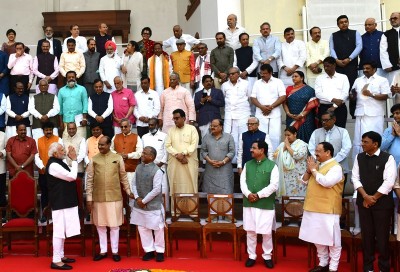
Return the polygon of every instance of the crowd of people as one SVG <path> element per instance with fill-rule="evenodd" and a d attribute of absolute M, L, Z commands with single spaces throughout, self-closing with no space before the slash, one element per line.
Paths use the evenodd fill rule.
<path fill-rule="evenodd" d="M 337 271 L 341 252 L 340 229 L 343 191 L 349 172 L 354 186 L 355 230 L 361 230 L 363 243 L 364 271 L 373 271 L 376 238 L 379 252 L 379 270 L 389 271 L 389 231 L 394 208 L 393 191 L 400 195 L 397 166 L 400 162 L 400 47 L 399 42 L 400 12 L 393 12 L 390 17 L 391 30 L 380 32 L 374 18 L 366 18 L 364 35 L 349 28 L 349 18 L 344 14 L 337 18 L 338 31 L 334 32 L 328 41 L 321 39 L 321 29 L 316 26 L 309 30 L 311 39 L 308 43 L 295 39 L 295 30 L 289 27 L 284 30 L 284 43 L 271 34 L 271 25 L 267 22 L 261 23 L 259 36 L 250 47 L 248 35 L 232 13 L 227 19 L 227 28 L 215 35 L 217 46 L 210 51 L 206 44 L 188 34 L 183 34 L 180 25 L 173 26 L 173 37 L 161 42 L 151 40 L 152 31 L 148 26 L 141 30 L 142 41 L 129 41 L 123 52 L 118 52 L 116 44 L 105 23 L 99 24 L 99 33 L 89 40 L 79 35 L 79 25 L 70 26 L 71 36 L 62 43 L 54 37 L 51 25 L 44 29 L 45 38 L 38 42 L 37 55 L 33 58 L 23 43 L 16 41 L 16 32 L 10 28 L 6 33 L 8 39 L 0 49 L 0 206 L 6 206 L 6 172 L 11 180 L 21 169 L 34 176 L 34 169 L 38 170 L 42 210 L 50 204 L 54 224 L 52 269 L 69 270 L 75 260 L 64 256 L 64 238 L 79 234 L 76 192 L 71 184 L 78 176 L 85 179 L 86 205 L 99 234 L 100 250 L 93 261 L 99 261 L 107 257 L 107 226 L 110 230 L 112 258 L 117 262 L 121 260 L 118 250 L 119 227 L 122 223 L 123 192 L 129 197 L 132 208 L 131 223 L 137 225 L 145 254 L 142 260 L 164 261 L 164 213 L 162 194 L 166 195 L 165 208 L 174 217 L 173 193 L 203 193 L 234 194 L 234 164 L 240 176 L 240 187 L 243 194 L 243 225 L 247 233 L 248 267 L 255 265 L 257 234 L 263 234 L 263 257 L 266 268 L 272 268 L 272 232 L 275 220 L 275 200 L 283 196 L 305 197 L 304 213 L 300 231 L 300 239 L 316 244 L 320 264 L 310 271 Z M 385 129 L 386 104 L 389 98 L 396 101 L 391 109 L 393 125 Z M 353 144 L 346 128 L 348 113 L 346 101 L 355 124 Z M 205 165 L 200 185 L 198 150 L 201 142 L 200 159 Z M 36 76 L 36 95 L 29 96 Z M 282 122 L 285 117 L 286 127 L 282 136 Z M 353 169 L 349 170 L 349 160 L 353 161 Z M 43 213 L 39 221 L 47 221 Z"/>

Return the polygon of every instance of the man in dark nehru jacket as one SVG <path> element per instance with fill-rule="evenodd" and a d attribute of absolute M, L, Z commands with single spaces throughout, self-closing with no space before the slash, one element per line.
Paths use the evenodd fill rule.
<path fill-rule="evenodd" d="M 55 142 L 50 145 L 48 154 L 49 158 L 46 168 L 46 172 L 50 206 L 52 210 L 53 228 L 53 258 L 50 268 L 58 270 L 69 270 L 73 268 L 67 263 L 72 263 L 76 260 L 64 256 L 64 245 L 65 237 L 75 236 L 80 234 L 80 226 L 78 210 L 78 201 L 76 185 L 75 181 L 77 177 L 78 168 L 76 151 L 71 145 L 68 150 L 68 157 L 72 160 L 72 164 L 71 168 L 63 161 L 66 157 L 67 152 L 61 144 Z"/>

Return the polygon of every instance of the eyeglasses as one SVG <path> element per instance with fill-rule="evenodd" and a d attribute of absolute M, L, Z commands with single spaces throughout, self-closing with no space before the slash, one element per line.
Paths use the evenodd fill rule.
<path fill-rule="evenodd" d="M 258 125 L 258 123 L 247 123 L 248 126 L 252 125 L 250 126 L 254 125 Z"/>
<path fill-rule="evenodd" d="M 150 35 L 150 33 L 146 32 L 145 32 L 141 35 Z"/>
<path fill-rule="evenodd" d="M 238 74 L 238 72 L 232 72 L 234 73 L 229 73 L 230 77 L 232 75 Z"/>
<path fill-rule="evenodd" d="M 119 126 L 122 128 L 128 128 L 130 126 Z"/>
<path fill-rule="evenodd" d="M 321 119 L 321 122 L 324 123 L 329 121 L 333 119 L 331 118 L 327 119 Z"/>
<path fill-rule="evenodd" d="M 399 18 L 397 17 L 393 17 L 388 20 L 397 20 Z"/>

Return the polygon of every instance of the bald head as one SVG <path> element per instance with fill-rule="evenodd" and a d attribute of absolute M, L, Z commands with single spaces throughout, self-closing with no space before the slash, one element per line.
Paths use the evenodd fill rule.
<path fill-rule="evenodd" d="M 371 33 L 375 31 L 377 26 L 376 21 L 374 18 L 367 18 L 365 22 L 365 31 L 369 33 Z"/>
<path fill-rule="evenodd" d="M 390 17 L 390 23 L 392 27 L 396 28 L 400 26 L 400 12 L 393 12 Z"/>
<path fill-rule="evenodd" d="M 175 25 L 173 28 L 173 32 L 174 36 L 178 39 L 181 38 L 182 34 L 182 30 L 180 26 L 181 25 Z"/>

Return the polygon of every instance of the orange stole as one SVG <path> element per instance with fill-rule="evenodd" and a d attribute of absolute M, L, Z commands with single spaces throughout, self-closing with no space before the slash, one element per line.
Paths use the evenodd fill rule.
<path fill-rule="evenodd" d="M 124 134 L 122 133 L 115 135 L 114 142 L 114 148 L 117 153 L 122 154 L 120 153 L 127 154 L 136 151 L 136 147 L 138 135 L 132 133 L 126 136 L 122 135 Z M 127 172 L 135 172 L 135 170 L 139 162 L 139 159 L 126 159 L 125 161 L 124 159 L 126 173 Z"/>
<path fill-rule="evenodd" d="M 49 138 L 48 138 L 45 136 L 40 137 L 38 140 L 38 148 L 39 156 L 45 166 L 47 166 L 47 163 L 49 159 L 48 153 L 49 147 L 52 143 L 57 142 L 59 141 L 59 137 L 54 135 L 53 135 Z M 44 173 L 46 172 L 41 169 L 39 169 L 39 173 L 42 174 L 46 174 Z"/>
<path fill-rule="evenodd" d="M 168 58 L 166 58 L 162 53 L 160 56 L 162 63 L 162 73 L 163 77 L 164 89 L 168 88 L 169 86 L 169 63 Z M 153 55 L 149 60 L 149 67 L 150 85 L 150 89 L 155 90 L 155 66 L 155 62 L 156 58 L 154 57 L 157 55 Z"/>

